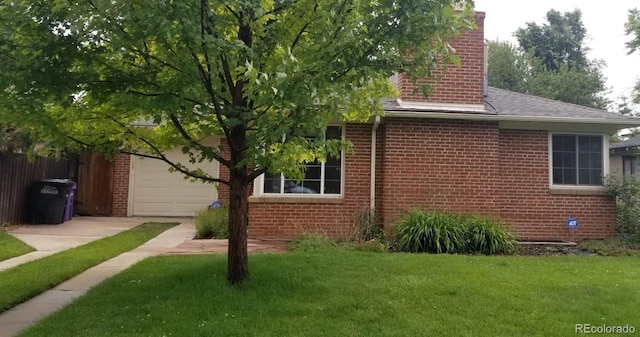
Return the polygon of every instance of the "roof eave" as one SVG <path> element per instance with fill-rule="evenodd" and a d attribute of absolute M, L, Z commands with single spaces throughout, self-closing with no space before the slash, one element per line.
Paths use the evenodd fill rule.
<path fill-rule="evenodd" d="M 637 127 L 640 126 L 640 120 L 592 118 L 570 117 L 534 116 L 507 115 L 491 114 L 438 112 L 430 111 L 404 110 L 385 110 L 385 117 L 418 118 L 455 119 L 465 120 L 488 121 L 502 121 L 525 122 L 562 123 L 589 124 L 611 125 L 623 128 Z"/>

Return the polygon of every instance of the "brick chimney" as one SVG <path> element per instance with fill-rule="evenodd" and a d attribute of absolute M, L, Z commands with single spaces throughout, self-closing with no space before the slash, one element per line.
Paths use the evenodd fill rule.
<path fill-rule="evenodd" d="M 426 79 L 415 84 L 403 74 L 399 74 L 396 81 L 400 94 L 400 99 L 404 102 L 415 102 L 449 104 L 465 104 L 482 105 L 484 100 L 485 78 L 485 57 L 484 24 L 485 12 L 475 12 L 475 19 L 477 28 L 462 35 L 451 39 L 450 43 L 461 62 L 461 66 L 450 65 L 446 74 L 439 82 L 435 79 L 439 75 L 436 71 L 430 83 L 434 83 L 433 90 L 430 96 L 426 98 L 419 91 L 414 94 L 413 90 L 421 83 L 427 83 Z"/>

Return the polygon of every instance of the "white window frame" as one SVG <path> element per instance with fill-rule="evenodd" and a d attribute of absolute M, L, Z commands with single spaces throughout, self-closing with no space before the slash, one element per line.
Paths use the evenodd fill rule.
<path fill-rule="evenodd" d="M 583 185 L 553 184 L 553 136 L 556 135 L 590 136 L 599 136 L 602 140 L 602 170 L 603 180 L 609 173 L 609 161 L 608 150 L 609 148 L 608 135 L 600 133 L 582 133 L 568 131 L 564 132 L 548 132 L 548 172 L 549 186 L 551 189 L 564 190 L 591 190 L 600 191 L 604 190 L 604 185 Z"/>
<path fill-rule="evenodd" d="M 344 196 L 346 172 L 345 169 L 345 155 L 343 150 L 340 151 L 340 168 L 341 172 L 340 179 L 340 194 L 325 194 L 322 188 L 319 194 L 305 193 L 284 193 L 284 184 L 286 179 L 281 179 L 280 193 L 264 193 L 264 179 L 265 175 L 263 174 L 257 177 L 254 181 L 253 195 L 263 197 L 288 198 L 325 198 L 329 199 L 334 198 L 341 198 Z M 325 169 L 325 165 L 324 161 L 321 165 L 321 187 L 324 187 Z M 343 140 L 346 138 L 346 124 L 341 125 L 328 125 L 331 126 L 340 126 Z"/>

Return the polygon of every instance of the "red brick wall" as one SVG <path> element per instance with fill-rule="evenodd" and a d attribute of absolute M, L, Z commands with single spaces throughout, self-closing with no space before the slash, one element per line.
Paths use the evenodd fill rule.
<path fill-rule="evenodd" d="M 402 214 L 417 207 L 433 210 L 440 210 L 463 213 L 475 213 L 489 215 L 498 215 L 497 178 L 499 132 L 497 123 L 444 120 L 414 119 L 386 119 L 384 135 L 385 139 L 383 172 L 377 173 L 383 175 L 383 210 L 385 227 L 388 231 Z"/>
<path fill-rule="evenodd" d="M 372 124 L 348 124 L 346 128 L 346 137 L 353 143 L 355 153 L 345 155 L 345 174 L 344 199 L 337 203 L 321 202 L 306 203 L 302 202 L 291 203 L 279 202 L 250 202 L 250 218 L 249 233 L 250 237 L 273 238 L 291 238 L 304 233 L 325 233 L 333 237 L 345 238 L 350 235 L 356 216 L 360 213 L 368 210 L 370 194 L 370 174 L 371 134 Z"/>
<path fill-rule="evenodd" d="M 612 198 L 602 195 L 583 195 L 551 194 L 549 186 L 548 131 L 500 130 L 500 137 L 500 198 L 500 216 L 502 220 L 512 225 L 513 229 L 525 239 L 547 240 L 572 239 L 571 234 L 566 225 L 567 217 L 576 216 L 580 225 L 575 234 L 576 239 L 605 237 L 615 234 L 615 206 Z"/>
<path fill-rule="evenodd" d="M 556 194 L 549 187 L 548 154 L 548 133 L 544 131 L 518 130 L 499 130 L 497 123 L 450 120 L 387 118 L 378 129 L 376 191 L 376 210 L 381 217 L 388 232 L 404 212 L 419 207 L 429 209 L 471 214 L 481 214 L 507 222 L 522 239 L 539 240 L 571 240 L 571 234 L 566 228 L 566 219 L 570 216 L 577 216 L 580 225 L 574 239 L 606 237 L 615 234 L 615 207 L 612 199 L 603 195 Z M 335 237 L 345 237 L 349 235 L 356 216 L 367 209 L 369 204 L 371 125 L 349 124 L 346 128 L 347 137 L 355 144 L 355 154 L 346 155 L 346 179 L 344 199 L 338 203 L 308 202 L 250 202 L 250 238 L 291 238 L 304 233 L 323 232 Z M 226 187 L 221 187 L 220 197 L 224 199 L 229 197 Z M 221 168 L 223 178 L 228 178 L 228 171 Z"/>
<path fill-rule="evenodd" d="M 113 198 L 112 207 L 112 216 L 124 217 L 128 215 L 128 202 L 129 186 L 130 166 L 131 156 L 129 155 L 122 154 L 115 157 L 114 162 Z"/>
<path fill-rule="evenodd" d="M 434 80 L 428 81 L 424 80 L 414 84 L 401 73 L 398 78 L 398 85 L 400 92 L 400 98 L 405 101 L 423 101 L 445 103 L 483 104 L 484 94 L 484 66 L 485 62 L 484 45 L 484 21 L 485 13 L 477 12 L 475 16 L 477 28 L 458 37 L 453 37 L 450 43 L 454 48 L 461 62 L 460 68 L 450 64 L 446 74 L 433 88 L 432 94 L 426 100 L 420 91 L 414 95 L 413 91 L 422 83 L 436 83 L 435 79 L 440 76 L 440 72 L 434 72 Z"/>

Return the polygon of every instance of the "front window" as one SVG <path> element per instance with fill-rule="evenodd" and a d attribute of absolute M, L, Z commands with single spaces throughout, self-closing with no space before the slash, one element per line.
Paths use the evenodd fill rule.
<path fill-rule="evenodd" d="M 552 139 L 552 181 L 554 185 L 576 185 L 599 186 L 603 185 L 603 137 L 599 135 L 583 135 L 561 134 L 553 134 Z"/>
<path fill-rule="evenodd" d="M 341 194 L 342 180 L 342 160 L 341 156 L 335 157 L 328 156 L 326 162 L 322 163 L 317 161 L 306 165 L 305 176 L 303 180 L 299 181 L 287 179 L 283 174 L 277 173 L 265 173 L 263 181 L 263 192 L 266 194 L 300 194 L 323 195 L 337 195 Z M 342 128 L 338 126 L 328 126 L 326 132 L 326 139 L 342 139 Z"/>

